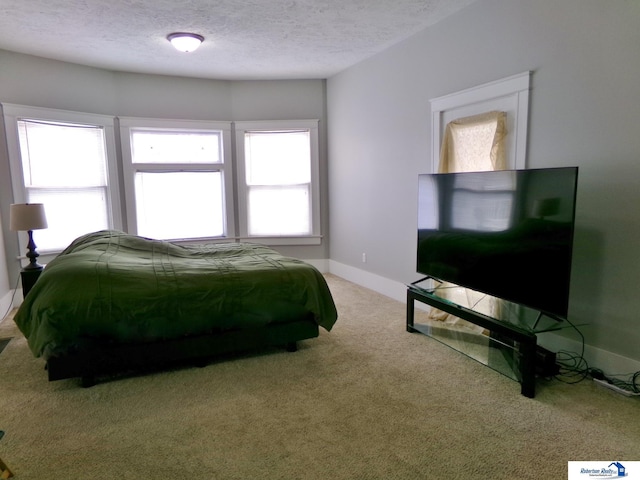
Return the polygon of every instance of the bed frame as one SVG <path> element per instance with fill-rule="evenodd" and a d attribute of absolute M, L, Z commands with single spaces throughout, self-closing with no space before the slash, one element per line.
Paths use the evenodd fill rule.
<path fill-rule="evenodd" d="M 97 383 L 99 377 L 130 372 L 136 372 L 164 369 L 184 365 L 205 366 L 216 357 L 282 346 L 291 352 L 297 351 L 297 341 L 318 337 L 320 329 L 310 313 L 307 317 L 285 323 L 273 324 L 262 327 L 227 331 L 211 334 L 192 336 L 140 344 L 118 344 L 97 345 L 60 356 L 52 356 L 47 359 L 46 367 L 49 381 L 80 377 L 82 387 L 91 387 Z"/>

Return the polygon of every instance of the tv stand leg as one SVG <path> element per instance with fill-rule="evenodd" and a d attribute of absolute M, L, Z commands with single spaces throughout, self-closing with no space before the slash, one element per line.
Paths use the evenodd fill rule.
<path fill-rule="evenodd" d="M 521 394 L 529 398 L 534 398 L 535 394 L 535 379 L 536 370 L 535 366 L 536 358 L 536 339 L 534 338 L 532 342 L 524 342 L 520 343 L 520 349 L 519 349 L 521 357 L 520 367 L 521 381 Z"/>
<path fill-rule="evenodd" d="M 407 293 L 406 316 L 406 331 L 411 333 L 415 332 L 414 325 L 414 319 L 415 307 L 414 296 L 412 295 L 410 290 L 408 290 Z"/>

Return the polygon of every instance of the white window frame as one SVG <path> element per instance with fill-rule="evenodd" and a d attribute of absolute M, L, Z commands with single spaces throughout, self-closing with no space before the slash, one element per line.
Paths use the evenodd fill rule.
<path fill-rule="evenodd" d="M 104 115 L 4 103 L 2 105 L 4 117 L 14 203 L 24 203 L 26 199 L 26 190 L 21 159 L 18 126 L 18 120 L 32 120 L 56 123 L 63 123 L 96 126 L 103 128 L 105 143 L 105 151 L 107 159 L 107 202 L 107 217 L 109 224 L 108 228 L 117 229 L 123 229 L 122 221 L 118 174 L 114 124 L 114 117 Z M 28 242 L 27 232 L 18 232 L 20 244 Z M 59 253 L 60 250 L 41 248 L 39 253 L 52 254 Z"/>
<path fill-rule="evenodd" d="M 449 122 L 459 118 L 471 116 L 490 111 L 503 111 L 507 112 L 505 147 L 507 160 L 507 169 L 524 169 L 526 165 L 529 98 L 531 71 L 525 72 L 430 100 L 432 121 L 432 160 L 431 164 L 432 172 L 437 172 L 439 164 L 441 145 L 446 126 Z"/>
<path fill-rule="evenodd" d="M 160 164 L 133 164 L 131 144 L 131 130 L 138 128 L 192 132 L 217 132 L 221 134 L 222 140 L 222 164 L 214 164 L 214 169 L 223 173 L 225 233 L 222 237 L 203 237 L 195 239 L 170 239 L 174 241 L 206 241 L 224 239 L 236 239 L 235 226 L 233 184 L 233 168 L 231 152 L 231 122 L 221 121 L 205 121 L 174 119 L 161 119 L 130 117 L 118 117 L 121 142 L 126 212 L 128 231 L 132 234 L 137 235 L 137 220 L 135 196 L 135 175 L 137 171 L 165 171 L 169 170 L 182 171 L 211 171 L 213 165 L 209 164 L 164 163 Z"/>
<path fill-rule="evenodd" d="M 237 165 L 237 185 L 238 207 L 239 237 L 241 241 L 256 241 L 269 245 L 319 245 L 321 241 L 320 203 L 319 142 L 318 136 L 319 120 L 278 120 L 256 121 L 234 121 Z M 311 174 L 311 226 L 312 230 L 310 235 L 294 236 L 287 235 L 279 236 L 262 236 L 248 235 L 248 210 L 245 159 L 245 133 L 257 131 L 285 131 L 287 130 L 309 130 L 310 134 Z"/>

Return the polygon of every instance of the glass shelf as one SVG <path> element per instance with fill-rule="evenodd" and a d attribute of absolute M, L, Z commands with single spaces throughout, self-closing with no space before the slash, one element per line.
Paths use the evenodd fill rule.
<path fill-rule="evenodd" d="M 503 342 L 493 339 L 488 331 L 474 331 L 463 326 L 450 324 L 440 325 L 436 321 L 428 320 L 419 323 L 417 314 L 413 329 L 426 335 L 443 344 L 448 346 L 462 354 L 518 382 L 522 382 L 523 378 L 521 372 L 520 365 L 522 360 L 517 343 Z M 458 319 L 458 321 L 468 323 Z"/>
<path fill-rule="evenodd" d="M 571 328 L 571 324 L 558 318 L 554 318 L 531 308 L 482 293 L 471 289 L 448 283 L 437 283 L 432 280 L 425 280 L 425 286 L 419 286 L 412 283 L 409 288 L 437 297 L 443 301 L 483 314 L 496 320 L 534 334 Z"/>

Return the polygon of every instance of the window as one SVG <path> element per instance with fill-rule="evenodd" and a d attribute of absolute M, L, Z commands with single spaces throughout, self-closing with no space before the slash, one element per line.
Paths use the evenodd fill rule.
<path fill-rule="evenodd" d="M 111 117 L 3 104 L 10 159 L 12 182 L 14 190 L 14 201 L 20 203 L 44 203 L 49 227 L 37 233 L 37 242 L 41 252 L 62 250 L 77 237 L 90 232 L 110 228 L 120 228 L 118 191 L 115 171 L 110 168 L 109 158 L 114 156 L 115 147 L 113 131 L 113 119 Z"/>
<path fill-rule="evenodd" d="M 236 141 L 238 156 L 238 192 L 240 235 L 244 238 L 257 238 L 266 243 L 286 243 L 288 238 L 293 243 L 320 243 L 319 227 L 318 160 L 318 122 L 314 120 L 287 122 L 236 122 Z"/>
<path fill-rule="evenodd" d="M 432 171 L 438 171 L 442 144 L 447 124 L 463 117 L 469 117 L 491 111 L 501 111 L 506 113 L 505 129 L 508 135 L 505 139 L 505 166 L 500 168 L 512 169 L 517 168 L 525 168 L 529 94 L 531 71 L 516 75 L 431 100 L 432 128 Z"/>
<path fill-rule="evenodd" d="M 131 233 L 153 238 L 171 240 L 234 237 L 232 184 L 232 172 L 230 160 L 230 124 L 226 122 L 201 122 L 178 120 L 164 120 L 121 118 L 120 123 L 123 157 L 128 226 Z"/>

